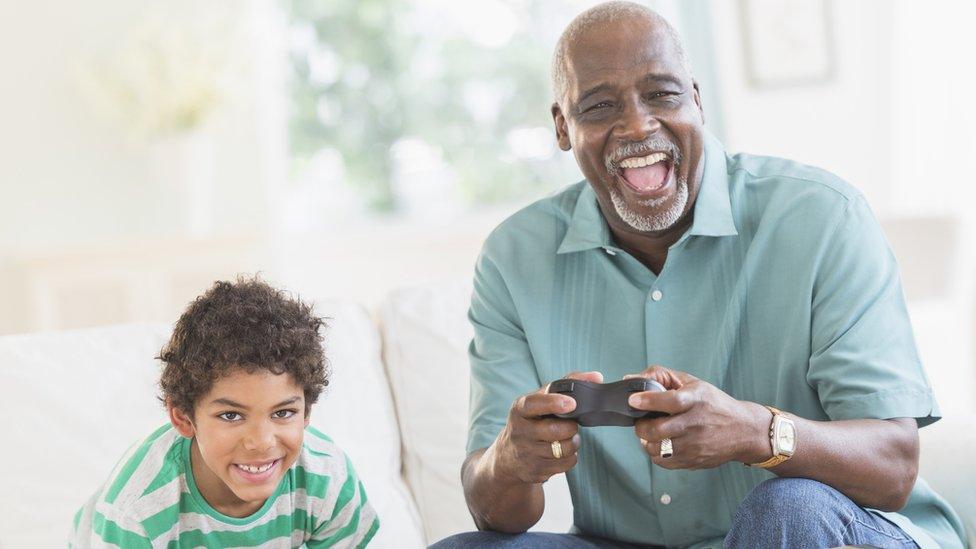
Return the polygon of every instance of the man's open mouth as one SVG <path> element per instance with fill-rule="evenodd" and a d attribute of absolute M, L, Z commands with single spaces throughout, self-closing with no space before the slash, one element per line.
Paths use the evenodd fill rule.
<path fill-rule="evenodd" d="M 641 194 L 651 193 L 661 189 L 668 183 L 673 165 L 671 158 L 665 152 L 654 152 L 644 156 L 627 158 L 619 162 L 621 179 L 635 192 Z"/>

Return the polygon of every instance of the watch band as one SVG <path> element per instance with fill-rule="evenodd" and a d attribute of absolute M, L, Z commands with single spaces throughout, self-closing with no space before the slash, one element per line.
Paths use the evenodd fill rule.
<path fill-rule="evenodd" d="M 780 464 L 788 460 L 792 457 L 791 455 L 775 454 L 771 458 L 759 463 L 747 464 L 749 467 L 770 468 Z M 764 405 L 773 415 L 771 422 L 770 421 L 769 435 L 771 443 L 771 449 L 773 448 L 772 441 L 774 434 L 774 427 L 778 416 L 782 414 L 781 411 L 771 406 Z"/>
<path fill-rule="evenodd" d="M 760 463 L 746 464 L 751 467 L 766 468 L 770 468 L 788 460 L 791 456 L 780 455 L 776 455 L 771 458 L 765 461 Z"/>

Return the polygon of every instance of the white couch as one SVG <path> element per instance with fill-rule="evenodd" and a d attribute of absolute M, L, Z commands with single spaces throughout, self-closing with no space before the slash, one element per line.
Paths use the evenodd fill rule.
<path fill-rule="evenodd" d="M 317 299 L 317 313 L 333 318 L 325 346 L 333 368 L 332 384 L 312 413 L 312 423 L 331 435 L 350 455 L 383 522 L 374 544 L 379 547 L 422 547 L 449 534 L 474 529 L 460 490 L 459 467 L 464 455 L 468 386 L 466 348 L 472 333 L 465 316 L 471 286 L 467 280 L 394 291 L 374 316 L 355 303 Z M 103 480 L 125 448 L 167 420 L 155 397 L 158 365 L 153 358 L 169 335 L 169 325 L 130 324 L 94 329 L 0 337 L 0 490 L 0 548 L 63 546 L 74 511 Z M 974 394 L 952 386 L 949 393 L 963 396 L 943 407 L 948 417 L 923 432 L 922 474 L 964 514 L 971 532 L 976 532 L 976 432 L 976 413 L 959 411 L 973 403 Z M 537 530 L 564 531 L 572 524 L 571 504 L 563 478 L 547 483 L 547 511 Z M 926 336 L 926 326 L 917 326 L 923 357 L 938 355 L 925 347 L 926 338 L 936 342 L 946 337 L 941 328 Z M 923 308 L 922 317 L 940 314 L 938 308 Z M 952 376 L 939 375 L 932 378 L 943 383 Z"/>

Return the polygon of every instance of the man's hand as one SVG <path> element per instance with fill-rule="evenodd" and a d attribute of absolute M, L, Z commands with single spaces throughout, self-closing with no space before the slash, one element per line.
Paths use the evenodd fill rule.
<path fill-rule="evenodd" d="M 635 425 L 635 431 L 647 453 L 655 464 L 668 469 L 703 469 L 716 467 L 730 461 L 756 462 L 764 460 L 771 455 L 767 433 L 772 414 L 759 404 L 737 400 L 716 387 L 689 374 L 652 365 L 642 373 L 625 377 L 645 377 L 661 383 L 668 391 L 633 393 L 628 403 L 636 409 L 667 412 L 671 416 L 638 420 Z M 673 456 L 666 458 L 660 457 L 660 444 L 665 437 L 672 440 Z"/>
<path fill-rule="evenodd" d="M 547 386 L 518 398 L 512 406 L 505 427 L 489 447 L 470 452 L 462 467 L 462 483 L 468 507 L 478 528 L 510 533 L 524 532 L 538 521 L 543 513 L 545 504 L 542 483 L 554 475 L 571 469 L 577 462 L 577 452 L 580 442 L 577 424 L 574 420 L 542 417 L 552 414 L 571 412 L 575 407 L 575 400 L 564 395 L 546 393 Z M 600 372 L 570 373 L 567 378 L 597 382 L 603 382 Z M 555 441 L 559 441 L 561 458 L 555 458 L 552 446 Z"/>
<path fill-rule="evenodd" d="M 494 471 L 503 479 L 516 483 L 538 484 L 544 482 L 554 475 L 567 471 L 577 464 L 577 452 L 580 442 L 577 424 L 575 420 L 543 417 L 548 415 L 571 412 L 575 407 L 575 400 L 565 395 L 548 394 L 546 385 L 535 392 L 519 397 L 511 407 L 507 424 L 489 450 L 493 459 Z M 573 373 L 566 378 L 602 383 L 602 374 L 598 372 Z M 557 441 L 560 445 L 561 457 L 557 459 L 554 453 L 552 443 Z"/>

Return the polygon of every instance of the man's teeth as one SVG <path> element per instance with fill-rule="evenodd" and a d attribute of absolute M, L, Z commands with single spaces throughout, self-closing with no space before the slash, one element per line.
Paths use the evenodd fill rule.
<path fill-rule="evenodd" d="M 622 168 L 638 168 L 654 164 L 667 159 L 667 154 L 658 152 L 643 157 L 627 158 L 620 162 L 619 166 Z"/>
<path fill-rule="evenodd" d="M 253 474 L 262 472 L 266 471 L 272 467 L 275 462 L 271 462 L 262 466 L 258 467 L 242 464 L 234 464 L 238 467 L 245 471 Z"/>

